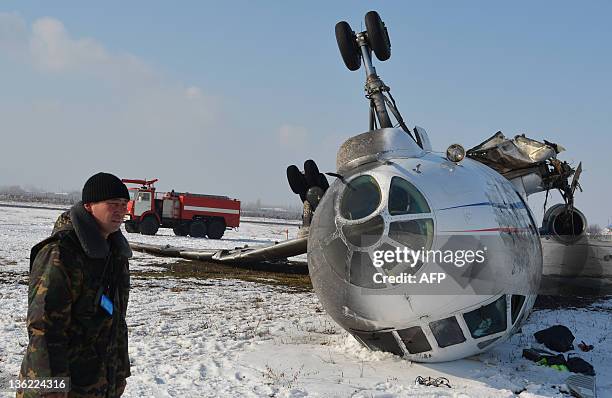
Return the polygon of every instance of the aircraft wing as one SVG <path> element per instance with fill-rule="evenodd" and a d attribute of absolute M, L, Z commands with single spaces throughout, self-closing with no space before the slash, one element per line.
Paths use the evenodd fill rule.
<path fill-rule="evenodd" d="M 308 237 L 305 236 L 266 246 L 237 248 L 233 249 L 196 249 L 192 248 L 176 247 L 168 245 L 155 245 L 136 242 L 130 242 L 130 245 L 133 250 L 151 254 L 189 259 L 215 262 L 227 264 L 241 264 L 264 261 L 268 262 L 281 261 L 291 257 L 303 254 L 307 252 L 307 243 Z"/>

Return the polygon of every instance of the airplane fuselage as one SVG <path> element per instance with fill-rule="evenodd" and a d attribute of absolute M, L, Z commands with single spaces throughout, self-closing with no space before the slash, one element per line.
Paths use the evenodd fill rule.
<path fill-rule="evenodd" d="M 318 207 L 311 225 L 308 246 L 309 270 L 314 289 L 329 315 L 368 347 L 393 352 L 413 360 L 428 361 L 451 360 L 475 354 L 507 338 L 527 316 L 534 302 L 542 271 L 542 251 L 537 227 L 526 203 L 509 181 L 488 167 L 470 159 L 458 163 L 450 162 L 438 153 L 422 150 L 400 129 L 379 129 L 352 138 L 340 149 L 338 169 L 345 172 L 328 189 Z M 369 143 L 370 152 L 355 140 Z M 410 343 L 411 339 L 420 341 L 421 345 Z"/>

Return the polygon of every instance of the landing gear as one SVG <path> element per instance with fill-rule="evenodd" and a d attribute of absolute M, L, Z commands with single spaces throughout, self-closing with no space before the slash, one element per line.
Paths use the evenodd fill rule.
<path fill-rule="evenodd" d="M 389 59 L 391 55 L 391 47 L 388 32 L 377 11 L 370 11 L 365 16 L 365 21 L 366 31 L 357 35 L 346 21 L 338 22 L 335 27 L 335 33 L 338 46 L 343 60 L 347 68 L 352 71 L 358 70 L 361 65 L 362 53 L 360 46 L 366 44 L 375 54 L 380 61 L 385 61 Z M 361 44 L 359 37 L 365 38 L 364 33 L 367 33 L 367 41 Z"/>
<path fill-rule="evenodd" d="M 304 172 L 301 172 L 296 165 L 292 165 L 287 168 L 287 178 L 293 192 L 299 195 L 303 205 L 302 226 L 297 234 L 305 234 L 300 236 L 305 236 L 315 210 L 328 187 L 329 183 L 325 175 L 320 172 L 318 167 L 312 159 L 304 161 Z"/>
<path fill-rule="evenodd" d="M 415 140 L 418 146 L 423 147 L 423 143 L 416 139 L 406 125 L 390 92 L 390 88 L 379 77 L 373 64 L 372 51 L 381 62 L 389 59 L 391 55 L 391 46 L 388 32 L 378 13 L 370 10 L 365 16 L 365 22 L 366 30 L 361 32 L 354 32 L 346 21 L 339 22 L 335 27 L 337 43 L 344 63 L 351 70 L 358 70 L 362 62 L 366 71 L 366 82 L 365 87 L 366 97 L 370 102 L 370 117 L 369 130 L 374 130 L 380 128 L 393 128 L 395 123 L 391 121 L 390 112 L 397 121 L 397 125 Z"/>

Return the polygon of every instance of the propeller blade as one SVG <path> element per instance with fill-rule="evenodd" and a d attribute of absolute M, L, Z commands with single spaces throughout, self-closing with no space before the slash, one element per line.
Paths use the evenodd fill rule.
<path fill-rule="evenodd" d="M 580 177 L 582 170 L 582 165 L 581 161 L 575 171 L 570 187 L 571 187 L 572 196 L 573 195 L 576 189 L 579 185 L 579 183 L 578 181 Z"/>

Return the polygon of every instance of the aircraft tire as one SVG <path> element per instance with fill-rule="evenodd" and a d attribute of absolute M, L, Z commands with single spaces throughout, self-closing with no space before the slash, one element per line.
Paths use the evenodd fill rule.
<path fill-rule="evenodd" d="M 207 230 L 207 224 L 204 222 L 200 220 L 196 220 L 191 223 L 189 230 L 189 234 L 191 237 L 198 238 L 202 238 L 206 236 Z"/>
<path fill-rule="evenodd" d="M 290 165 L 292 166 L 287 167 L 287 177 L 289 184 L 291 188 L 294 193 L 300 195 L 300 197 L 305 196 L 307 189 L 307 185 L 304 174 L 294 165 Z"/>
<path fill-rule="evenodd" d="M 347 68 L 352 71 L 355 71 L 359 69 L 361 65 L 361 56 L 356 41 L 356 37 L 349 24 L 345 21 L 341 21 L 336 24 L 335 29 L 336 40 L 343 60 Z"/>
<path fill-rule="evenodd" d="M 386 28 L 379 15 L 376 11 L 370 11 L 365 16 L 365 22 L 369 43 L 377 58 L 381 61 L 385 61 L 389 59 L 391 55 L 391 48 L 389 36 Z"/>
<path fill-rule="evenodd" d="M 150 215 L 145 217 L 139 226 L 140 233 L 144 235 L 151 235 L 151 236 L 156 234 L 159 228 L 159 224 L 157 220 L 154 216 Z"/>
<path fill-rule="evenodd" d="M 318 168 L 316 164 L 313 159 L 307 159 L 304 164 L 304 174 L 308 189 L 320 185 L 320 173 Z"/>
<path fill-rule="evenodd" d="M 216 219 L 211 221 L 208 227 L 208 237 L 211 239 L 221 239 L 224 234 L 226 227 L 225 222 L 222 220 Z"/>

